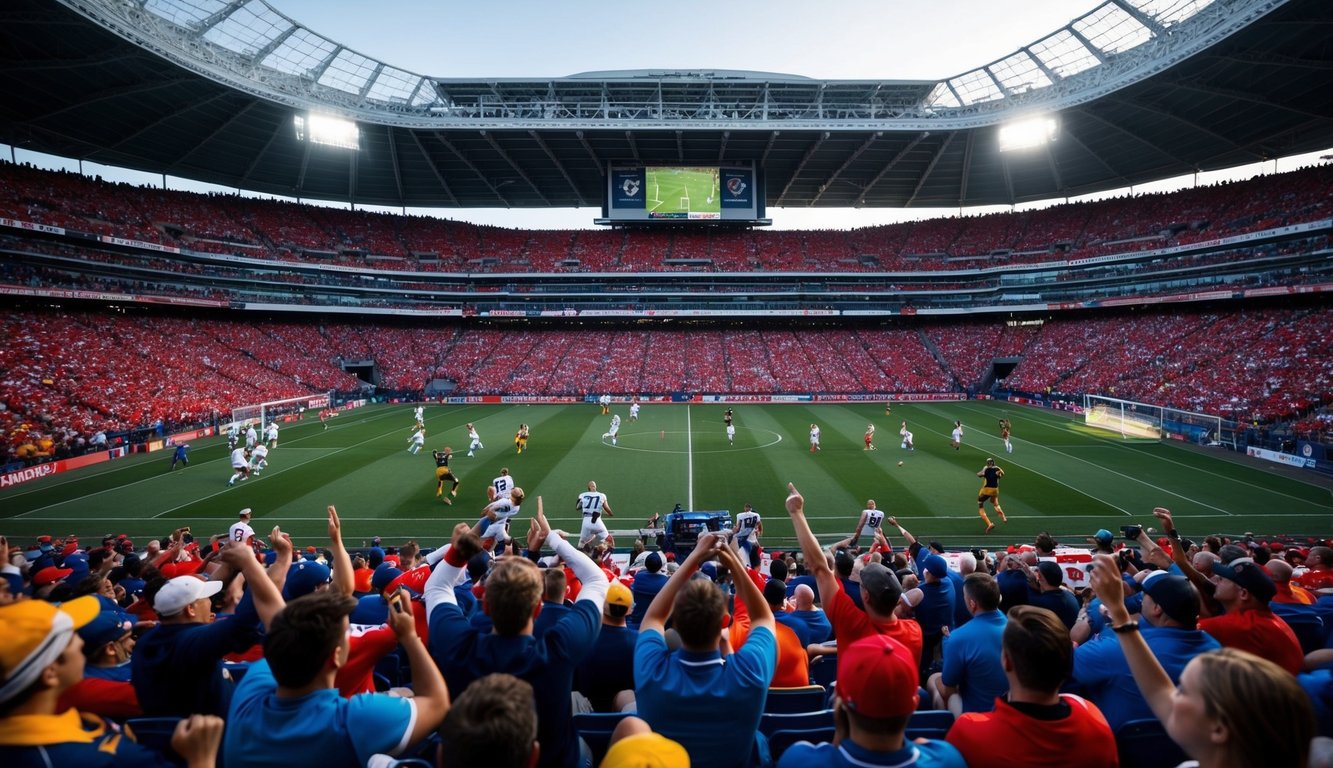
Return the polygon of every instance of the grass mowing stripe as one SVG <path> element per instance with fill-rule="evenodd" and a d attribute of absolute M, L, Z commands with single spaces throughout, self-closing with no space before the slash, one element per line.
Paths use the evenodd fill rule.
<path fill-rule="evenodd" d="M 693 458 L 693 437 L 691 408 L 690 404 L 686 404 L 686 424 L 687 446 L 686 450 L 687 458 L 687 497 L 689 509 L 694 509 L 694 481 Z"/>

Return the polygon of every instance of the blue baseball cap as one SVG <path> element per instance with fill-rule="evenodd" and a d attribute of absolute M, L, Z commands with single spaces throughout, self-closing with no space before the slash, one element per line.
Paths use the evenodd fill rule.
<path fill-rule="evenodd" d="M 284 599 L 291 600 L 315 592 L 321 585 L 331 582 L 331 570 L 325 565 L 314 561 L 302 560 L 291 565 L 284 586 L 283 593 Z"/>

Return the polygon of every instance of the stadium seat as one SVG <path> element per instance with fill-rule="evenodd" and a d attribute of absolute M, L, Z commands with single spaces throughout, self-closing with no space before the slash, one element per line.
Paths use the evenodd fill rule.
<path fill-rule="evenodd" d="M 143 717 L 127 719 L 125 726 L 127 733 L 140 745 L 158 752 L 176 765 L 186 765 L 185 760 L 172 749 L 171 744 L 172 736 L 181 719 L 176 717 Z"/>
<path fill-rule="evenodd" d="M 809 663 L 811 684 L 823 686 L 827 691 L 832 692 L 836 681 L 837 671 L 837 654 L 832 654 L 817 657 Z"/>
<path fill-rule="evenodd" d="M 1116 732 L 1117 747 L 1121 765 L 1137 768 L 1173 768 L 1188 759 L 1183 751 L 1166 733 L 1160 722 L 1155 717 L 1125 722 Z"/>
<path fill-rule="evenodd" d="M 779 730 L 766 737 L 770 757 L 775 763 L 791 745 L 803 741 L 818 744 L 832 741 L 835 734 L 835 728 L 831 724 L 827 727 L 789 730 Z"/>
<path fill-rule="evenodd" d="M 913 713 L 908 722 L 906 729 L 906 739 L 924 738 L 931 739 L 943 739 L 955 720 L 953 713 L 947 710 L 920 710 Z"/>
<path fill-rule="evenodd" d="M 796 688 L 773 688 L 769 689 L 764 708 L 764 713 L 787 714 L 817 712 L 825 709 L 827 693 L 823 687 L 818 685 Z"/>
<path fill-rule="evenodd" d="M 1301 645 L 1303 653 L 1308 654 L 1315 650 L 1322 649 L 1325 645 L 1324 623 L 1320 616 L 1309 614 L 1286 614 L 1280 616 L 1292 629 Z"/>
<path fill-rule="evenodd" d="M 575 713 L 573 717 L 573 725 L 579 737 L 588 745 L 593 755 L 593 765 L 599 765 L 607 750 L 612 733 L 621 720 L 628 716 L 628 713 Z"/>
<path fill-rule="evenodd" d="M 766 712 L 761 715 L 759 731 L 767 736 L 780 731 L 795 731 L 828 728 L 833 727 L 833 709 L 825 709 L 819 711 L 795 713 L 772 713 Z"/>

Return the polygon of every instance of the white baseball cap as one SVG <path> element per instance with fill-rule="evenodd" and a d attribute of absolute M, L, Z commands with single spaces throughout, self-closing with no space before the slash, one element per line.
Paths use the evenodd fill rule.
<path fill-rule="evenodd" d="M 154 610 L 162 617 L 172 616 L 179 613 L 196 600 L 215 595 L 222 589 L 222 581 L 207 581 L 195 575 L 176 576 L 169 580 L 154 597 L 153 604 Z"/>
<path fill-rule="evenodd" d="M 252 508 L 245 508 L 239 511 L 239 517 L 247 517 L 251 516 L 252 512 Z"/>

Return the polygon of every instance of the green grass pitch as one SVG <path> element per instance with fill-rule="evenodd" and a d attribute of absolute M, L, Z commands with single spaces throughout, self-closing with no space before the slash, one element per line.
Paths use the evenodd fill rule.
<path fill-rule="evenodd" d="M 661 168 L 648 170 L 646 174 L 647 206 L 650 212 L 658 213 L 721 212 L 717 169 Z"/>
<path fill-rule="evenodd" d="M 888 418 L 881 404 L 735 405 L 736 445 L 727 445 L 720 405 L 645 404 L 638 422 L 629 423 L 627 404 L 612 407 L 624 420 L 616 448 L 601 438 L 610 421 L 593 405 L 427 405 L 427 451 L 412 456 L 406 450 L 413 423 L 410 406 L 374 406 L 342 413 L 324 430 L 316 419 L 286 426 L 263 474 L 230 488 L 225 440 L 214 438 L 193 443 L 190 467 L 169 472 L 170 451 L 133 456 L 0 491 L 0 531 L 18 541 L 43 533 L 95 537 L 124 532 L 135 539 L 162 538 L 177 526 L 190 525 L 198 536 L 224 531 L 242 507 L 253 507 L 257 531 L 279 523 L 303 545 L 324 543 L 325 506 L 338 506 L 349 545 L 359 545 L 372 535 L 438 545 L 458 521 L 474 522 L 485 503 L 485 487 L 506 466 L 528 495 L 523 517 L 531 517 L 539 495 L 554 526 L 578 532 L 574 500 L 591 479 L 607 494 L 615 516 L 606 520 L 611 530 L 638 528 L 653 512 L 668 512 L 678 502 L 688 509 L 737 511 L 748 501 L 764 514 L 767 546 L 790 545 L 792 532 L 782 507 L 788 480 L 804 492 L 812 525 L 823 538 L 848 534 L 869 497 L 915 534 L 956 546 L 993 546 L 1026 541 L 1045 529 L 1072 545 L 1103 527 L 1115 530 L 1131 521 L 1151 525 L 1153 506 L 1172 508 L 1182 532 L 1194 538 L 1211 532 L 1326 533 L 1333 497 L 1328 489 L 1266 471 L 1222 450 L 1127 440 L 1088 429 L 1067 414 L 986 401 L 896 405 Z M 989 455 L 1005 470 L 1000 500 L 1011 521 L 985 537 L 976 511 L 977 473 Z M 453 447 L 453 465 L 462 482 L 453 507 L 435 498 L 430 448 Z M 1005 454 L 995 424 L 1003 414 L 1013 422 L 1014 453 Z M 467 422 L 474 422 L 486 446 L 475 458 L 467 458 Z M 533 428 L 528 451 L 516 456 L 512 438 L 520 421 Z M 897 432 L 904 418 L 916 436 L 915 452 L 901 450 Z M 966 432 L 961 451 L 949 448 L 953 420 L 962 419 Z M 812 421 L 821 425 L 823 451 L 810 453 L 807 432 Z M 862 434 L 871 421 L 876 425 L 878 451 L 863 451 Z"/>

